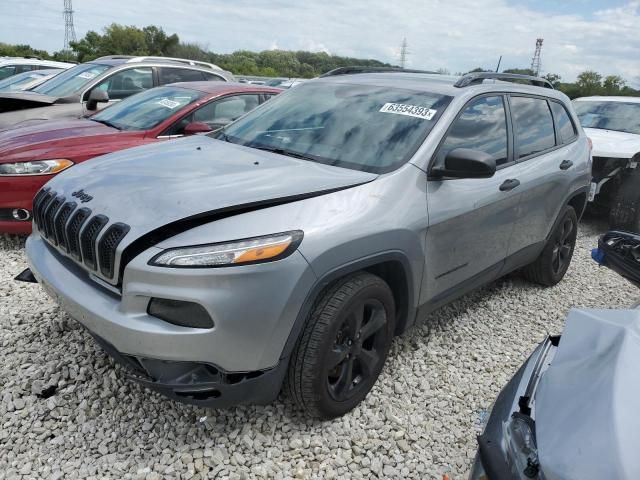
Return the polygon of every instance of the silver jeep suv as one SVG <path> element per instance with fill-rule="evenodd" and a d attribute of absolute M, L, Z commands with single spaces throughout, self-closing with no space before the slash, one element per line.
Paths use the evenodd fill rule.
<path fill-rule="evenodd" d="M 134 379 L 176 400 L 209 406 L 271 402 L 282 389 L 311 416 L 334 418 L 354 408 L 374 386 L 394 338 L 443 304 L 521 267 L 527 278 L 549 287 L 564 277 L 574 251 L 578 220 L 584 210 L 591 174 L 590 147 L 567 97 L 536 78 L 486 74 L 467 75 L 461 79 L 415 72 L 369 72 L 345 68 L 281 94 L 217 133 L 132 149 L 92 160 L 58 175 L 41 190 L 34 201 L 34 232 L 26 244 L 32 274 L 72 317 L 84 325 L 109 354 L 129 368 Z"/>

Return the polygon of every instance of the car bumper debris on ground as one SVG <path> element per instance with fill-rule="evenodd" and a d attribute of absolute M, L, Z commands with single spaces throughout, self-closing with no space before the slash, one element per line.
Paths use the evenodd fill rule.
<path fill-rule="evenodd" d="M 552 289 L 543 289 L 513 275 L 471 294 L 436 312 L 428 322 L 395 339 L 387 365 L 371 393 L 352 413 L 332 422 L 311 421 L 284 399 L 267 406 L 246 406 L 215 410 L 176 403 L 127 380 L 125 372 L 96 345 L 89 333 L 57 307 L 36 284 L 14 282 L 13 277 L 25 268 L 24 239 L 0 235 L 0 418 L 0 478 L 76 478 L 99 477 L 142 479 L 175 478 L 366 478 L 373 475 L 383 478 L 466 478 L 474 460 L 480 418 L 491 407 L 492 401 L 544 335 L 560 333 L 568 310 L 573 307 L 619 308 L 631 305 L 639 294 L 636 288 L 613 272 L 600 270 L 589 256 L 606 224 L 588 218 L 581 226 L 576 252 L 566 280 Z"/>

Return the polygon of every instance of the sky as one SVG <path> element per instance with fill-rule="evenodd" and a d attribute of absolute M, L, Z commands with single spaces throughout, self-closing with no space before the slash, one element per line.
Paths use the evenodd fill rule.
<path fill-rule="evenodd" d="M 78 39 L 90 30 L 99 31 L 109 23 L 143 26 L 153 24 L 163 27 L 167 33 L 177 33 L 182 41 L 195 42 L 219 54 L 241 49 L 260 51 L 275 48 L 297 50 L 325 51 L 332 54 L 379 59 L 391 63 L 398 63 L 401 42 L 406 37 L 409 46 L 408 67 L 432 70 L 445 69 L 453 73 L 470 70 L 476 67 L 496 68 L 499 56 L 503 55 L 502 68 L 525 68 L 530 66 L 537 37 L 543 38 L 542 73 L 559 73 L 565 81 L 573 81 L 580 72 L 590 69 L 606 75 L 615 74 L 623 76 L 631 86 L 640 87 L 640 0 L 368 0 L 336 0 L 332 2 L 313 0 L 189 0 L 73 0 L 75 26 Z M 64 39 L 63 0 L 0 0 L 0 42 L 29 44 L 36 48 L 54 51 L 62 48 Z"/>

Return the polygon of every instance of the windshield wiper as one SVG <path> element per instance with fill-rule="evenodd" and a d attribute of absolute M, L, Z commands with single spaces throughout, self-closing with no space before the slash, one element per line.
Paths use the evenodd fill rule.
<path fill-rule="evenodd" d="M 274 147 L 262 145 L 246 144 L 245 146 L 273 153 L 300 159 L 318 162 L 318 158 L 312 155 L 305 154 L 285 149 L 278 147 Z"/>
<path fill-rule="evenodd" d="M 119 127 L 113 123 L 105 120 L 99 120 L 94 118 L 90 118 L 90 120 L 97 122 L 116 129 L 119 130 L 123 130 L 121 129 L 123 128 Z"/>

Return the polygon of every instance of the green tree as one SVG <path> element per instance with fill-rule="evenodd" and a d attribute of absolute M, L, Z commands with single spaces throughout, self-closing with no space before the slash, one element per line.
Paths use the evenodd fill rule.
<path fill-rule="evenodd" d="M 558 89 L 561 83 L 561 76 L 557 74 L 553 73 L 549 73 L 543 77 L 547 80 L 553 85 L 555 89 Z"/>
<path fill-rule="evenodd" d="M 580 96 L 588 96 L 595 95 L 601 93 L 602 87 L 602 75 L 594 71 L 585 71 L 578 76 L 576 84 L 580 91 Z"/>
<path fill-rule="evenodd" d="M 616 75 L 610 75 L 605 77 L 602 83 L 603 88 L 606 95 L 619 95 L 624 87 L 626 83 L 624 79 L 620 76 Z"/>

